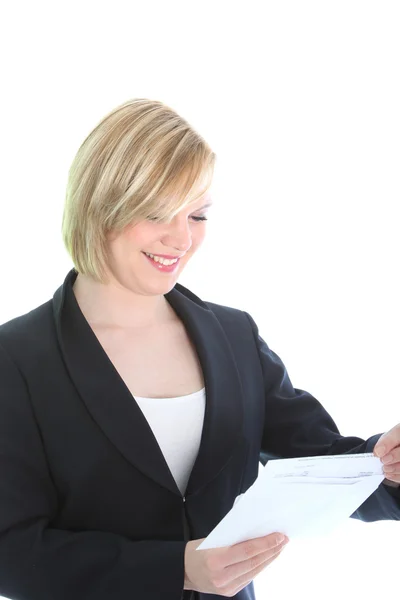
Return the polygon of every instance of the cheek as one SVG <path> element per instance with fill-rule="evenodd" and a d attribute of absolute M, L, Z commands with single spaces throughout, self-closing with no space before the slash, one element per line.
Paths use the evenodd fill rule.
<path fill-rule="evenodd" d="M 205 225 L 201 225 L 203 226 L 198 227 L 198 229 L 193 232 L 192 239 L 192 245 L 193 249 L 195 249 L 199 247 L 203 242 L 206 234 L 206 230 Z"/>
<path fill-rule="evenodd" d="M 131 228 L 126 232 L 126 243 L 129 248 L 134 248 L 138 250 L 142 250 L 147 248 L 153 244 L 157 239 L 157 234 L 151 224 L 147 222 L 138 224 Z"/>

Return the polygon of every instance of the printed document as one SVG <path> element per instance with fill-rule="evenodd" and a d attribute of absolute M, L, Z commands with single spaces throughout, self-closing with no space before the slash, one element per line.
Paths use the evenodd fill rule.
<path fill-rule="evenodd" d="M 370 453 L 358 454 L 336 455 L 269 460 L 265 466 L 261 468 L 257 479 L 247 491 L 237 497 L 232 508 L 207 537 L 197 549 L 200 550 L 228 546 L 275 532 L 284 533 L 289 539 L 317 537 L 326 535 L 347 518 L 376 490 L 385 477 L 381 460 Z"/>

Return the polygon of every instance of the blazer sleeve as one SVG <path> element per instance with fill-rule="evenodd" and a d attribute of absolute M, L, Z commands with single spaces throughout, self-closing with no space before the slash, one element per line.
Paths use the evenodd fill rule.
<path fill-rule="evenodd" d="M 306 391 L 293 387 L 285 366 L 280 357 L 271 349 L 260 335 L 255 321 L 249 314 L 245 313 L 250 322 L 257 347 L 263 375 L 265 404 L 265 415 L 262 436 L 260 460 L 265 465 L 268 459 L 340 454 L 371 453 L 381 434 L 375 434 L 366 440 L 353 436 L 342 436 L 335 422 L 318 400 Z M 400 520 L 400 489 L 386 486 L 383 482 L 374 493 L 351 516 L 365 521 L 388 520 Z"/>
<path fill-rule="evenodd" d="M 0 595 L 25 600 L 121 600 L 137 598 L 179 600 L 182 596 L 184 584 L 184 561 L 185 541 L 134 541 L 119 535 L 103 531 L 88 531 L 76 532 L 52 528 L 50 524 L 57 512 L 57 494 L 49 472 L 39 430 L 35 419 L 24 377 L 0 345 Z"/>

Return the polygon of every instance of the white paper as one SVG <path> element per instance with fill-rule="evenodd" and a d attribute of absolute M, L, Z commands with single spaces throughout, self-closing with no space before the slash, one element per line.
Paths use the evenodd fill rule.
<path fill-rule="evenodd" d="M 260 472 L 258 478 L 248 490 L 236 498 L 232 508 L 196 550 L 200 550 L 228 546 L 275 532 L 284 533 L 289 539 L 317 537 L 329 534 L 333 529 L 347 518 L 374 492 L 385 477 L 381 460 L 370 453 L 270 460 Z"/>

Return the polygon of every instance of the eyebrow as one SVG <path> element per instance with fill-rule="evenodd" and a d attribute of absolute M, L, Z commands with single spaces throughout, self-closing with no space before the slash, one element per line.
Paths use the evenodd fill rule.
<path fill-rule="evenodd" d="M 201 210 L 208 207 L 212 206 L 213 202 L 210 202 L 206 204 L 198 209 L 196 210 Z"/>

